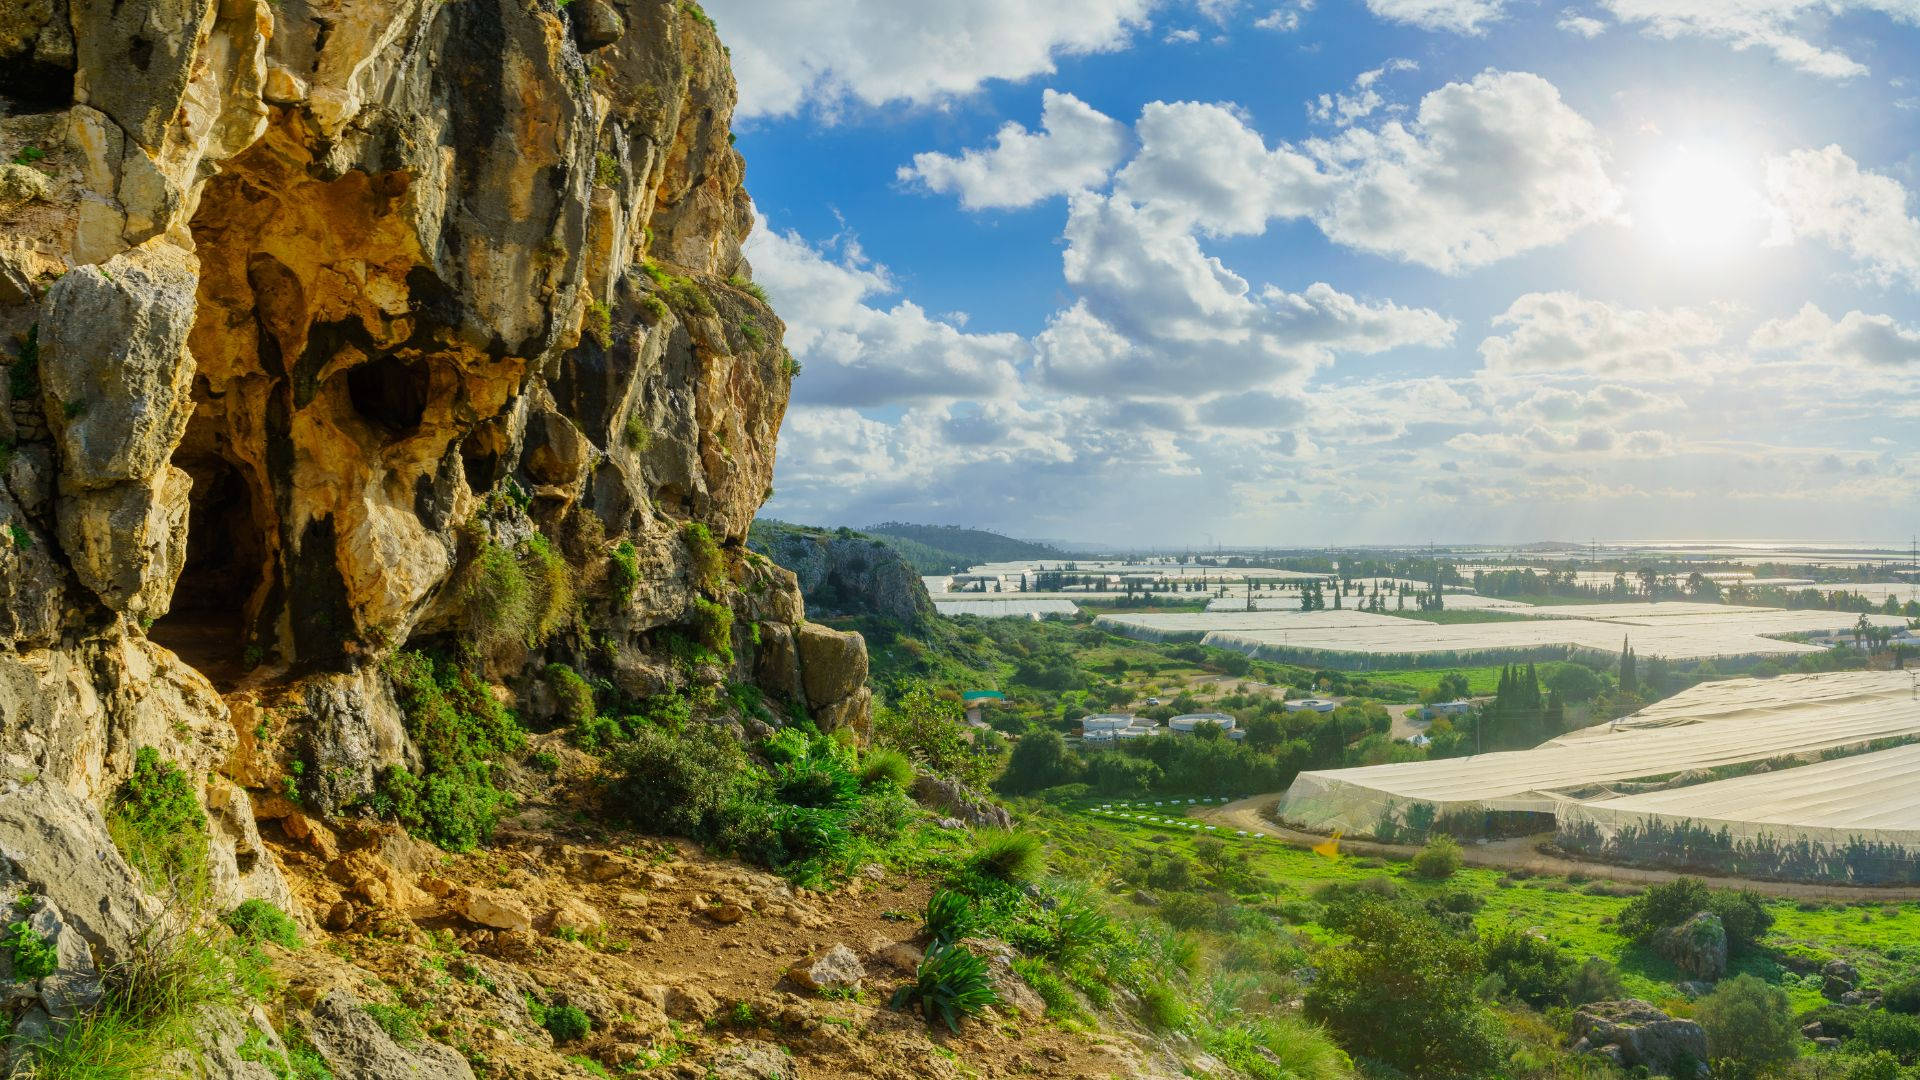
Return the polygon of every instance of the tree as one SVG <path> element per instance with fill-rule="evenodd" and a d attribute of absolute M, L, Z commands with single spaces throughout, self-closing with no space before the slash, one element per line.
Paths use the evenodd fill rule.
<path fill-rule="evenodd" d="M 959 704 L 939 698 L 925 684 L 914 684 L 907 689 L 892 706 L 876 710 L 873 727 L 875 744 L 899 750 L 916 762 L 936 772 L 976 784 L 985 782 L 990 764 L 972 751 Z"/>
<path fill-rule="evenodd" d="M 1798 1056 L 1800 1036 L 1785 990 L 1770 985 L 1749 973 L 1721 982 L 1714 992 L 1699 1001 L 1694 1017 L 1706 1033 L 1710 1054 L 1715 1059 L 1757 1065 L 1789 1061 Z"/>
<path fill-rule="evenodd" d="M 1619 663 L 1619 686 L 1622 691 L 1631 694 L 1637 693 L 1638 687 L 1635 659 L 1629 640 L 1623 638 L 1623 647 Z"/>
<path fill-rule="evenodd" d="M 1001 791 L 1011 794 L 1025 794 L 1072 782 L 1077 779 L 1080 770 L 1078 761 L 1069 754 L 1059 733 L 1043 729 L 1023 735 L 1016 743 L 1005 768 L 996 785 Z"/>
<path fill-rule="evenodd" d="M 1324 1025 L 1350 1052 L 1383 1062 L 1411 1076 L 1439 1080 L 1478 1076 L 1497 1065 L 1506 1052 L 1495 1018 L 1475 999 L 1474 990 L 1483 970 L 1478 949 L 1431 918 L 1375 897 L 1358 896 L 1328 909 L 1328 927 L 1353 938 L 1350 948 L 1325 950 L 1322 972 L 1304 999 L 1307 1017 Z"/>
<path fill-rule="evenodd" d="M 1483 948 L 1484 963 L 1489 974 L 1500 976 L 1506 992 L 1516 999 L 1538 1008 L 1560 1001 L 1566 996 L 1571 971 L 1571 960 L 1564 951 L 1539 935 L 1510 926 L 1486 938 Z"/>

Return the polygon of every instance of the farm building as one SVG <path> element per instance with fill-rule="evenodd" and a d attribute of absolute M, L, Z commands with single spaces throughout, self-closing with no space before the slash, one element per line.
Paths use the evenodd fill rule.
<path fill-rule="evenodd" d="M 1220 728 L 1232 739 L 1244 739 L 1245 731 L 1237 729 L 1235 718 L 1228 714 L 1219 712 L 1209 712 L 1177 715 L 1168 720 L 1167 728 L 1176 735 L 1191 735 L 1203 724 L 1210 724 Z"/>
<path fill-rule="evenodd" d="M 1278 810 L 1282 820 L 1305 828 L 1389 837 L 1440 828 L 1470 834 L 1501 835 L 1557 828 L 1568 845 L 1670 865 L 1714 865 L 1710 859 L 1782 862 L 1781 874 L 1802 863 L 1843 859 L 1852 844 L 1858 860 L 1895 858 L 1887 850 L 1906 852 L 1905 875 L 1920 878 L 1913 845 L 1920 840 L 1920 754 L 1907 747 L 1875 753 L 1890 744 L 1920 740 L 1920 707 L 1909 672 L 1894 671 L 1799 675 L 1705 683 L 1625 718 L 1568 733 L 1530 750 L 1299 774 Z M 1861 864 L 1852 876 L 1886 875 Z M 1797 864 L 1776 855 L 1796 851 Z M 1760 775 L 1720 778 L 1764 769 Z"/>

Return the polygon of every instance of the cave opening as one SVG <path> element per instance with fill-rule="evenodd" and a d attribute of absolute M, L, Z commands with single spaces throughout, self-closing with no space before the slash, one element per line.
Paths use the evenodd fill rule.
<path fill-rule="evenodd" d="M 51 113 L 68 109 L 73 105 L 74 74 L 71 69 L 43 61 L 14 57 L 0 67 L 0 115 L 21 115 Z"/>
<path fill-rule="evenodd" d="M 256 596 L 267 573 L 268 550 L 253 494 L 243 470 L 222 451 L 202 405 L 172 461 L 192 477 L 186 554 L 168 613 L 149 628 L 148 637 L 168 649 L 224 689 L 264 658 L 248 648 Z"/>
<path fill-rule="evenodd" d="M 349 400 L 359 415 L 392 435 L 403 436 L 417 432 L 424 417 L 431 390 L 431 373 L 426 362 L 419 359 L 405 359 L 389 354 L 358 364 L 346 373 Z"/>

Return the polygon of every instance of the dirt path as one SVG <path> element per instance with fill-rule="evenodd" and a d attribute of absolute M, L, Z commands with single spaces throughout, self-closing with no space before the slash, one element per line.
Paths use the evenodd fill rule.
<path fill-rule="evenodd" d="M 1536 846 L 1551 834 L 1462 845 L 1462 860 L 1470 865 L 1499 869 L 1519 869 L 1541 874 L 1582 874 L 1589 878 L 1644 885 L 1668 882 L 1684 875 L 1678 872 L 1613 865 L 1549 855 L 1539 851 Z M 1713 888 L 1747 889 L 1770 897 L 1861 902 L 1920 900 L 1920 886 L 1881 887 L 1770 881 L 1696 875 Z M 1268 815 L 1281 797 L 1276 792 L 1212 807 L 1194 807 L 1195 816 L 1224 828 L 1262 832 L 1293 847 L 1305 849 L 1324 842 L 1327 837 L 1277 825 Z M 1420 850 L 1417 846 L 1342 840 L 1341 851 L 1353 855 L 1410 856 Z"/>

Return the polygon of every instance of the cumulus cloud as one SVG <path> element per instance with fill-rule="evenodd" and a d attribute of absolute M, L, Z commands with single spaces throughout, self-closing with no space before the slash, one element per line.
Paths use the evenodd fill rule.
<path fill-rule="evenodd" d="M 1066 231 L 1065 278 L 1080 297 L 1074 306 L 1056 315 L 1037 340 L 1039 377 L 1054 386 L 1079 392 L 1108 394 L 1203 393 L 1251 388 L 1311 371 L 1341 353 L 1369 354 L 1405 345 L 1439 345 L 1451 340 L 1455 324 L 1435 312 L 1387 303 L 1369 305 L 1320 282 L 1297 294 L 1270 287 L 1257 292 L 1216 258 L 1205 255 L 1192 234 L 1169 230 L 1166 220 L 1120 196 L 1086 195 L 1074 198 Z"/>
<path fill-rule="evenodd" d="M 774 232 L 763 220 L 744 246 L 758 280 L 789 321 L 785 341 L 790 350 L 805 366 L 805 376 L 795 383 L 797 400 L 861 406 L 958 398 L 992 399 L 1013 394 L 1018 382 L 1015 366 L 1028 354 L 1028 346 L 1017 334 L 970 334 L 930 317 L 911 301 L 901 300 L 889 309 L 867 304 L 868 299 L 896 292 L 884 269 L 860 264 L 856 255 L 833 259 L 795 234 Z"/>
<path fill-rule="evenodd" d="M 1480 34 L 1488 24 L 1498 20 L 1503 14 L 1504 0 L 1366 0 L 1366 7 L 1376 16 L 1389 21 L 1404 23 L 1432 31 L 1446 31 L 1465 34 Z"/>
<path fill-rule="evenodd" d="M 1493 320 L 1494 326 L 1509 328 L 1506 334 L 1485 338 L 1478 347 L 1487 371 L 1502 374 L 1537 372 L 1616 373 L 1658 377 L 1674 373 L 1693 360 L 1693 351 L 1720 342 L 1727 330 L 1722 314 L 1683 308 L 1635 310 L 1561 291 L 1523 294 Z"/>
<path fill-rule="evenodd" d="M 1038 5 L 1019 0 L 810 0 L 706 0 L 705 9 L 717 20 L 729 45 L 741 92 L 740 117 L 791 115 L 809 104 L 833 109 L 850 102 L 871 107 L 894 102 L 921 105 L 972 92 L 990 79 L 1018 80 L 1053 73 L 1059 57 L 1109 51 L 1124 47 L 1145 23 L 1154 0 L 1054 0 Z"/>
<path fill-rule="evenodd" d="M 1676 397 L 1651 393 L 1639 388 L 1618 383 L 1604 383 L 1588 388 L 1547 387 L 1539 389 L 1513 404 L 1513 409 L 1550 421 L 1616 419 L 1634 413 L 1677 410 L 1685 408 L 1685 402 Z"/>
<path fill-rule="evenodd" d="M 1784 244 L 1803 238 L 1822 241 L 1862 263 L 1870 274 L 1884 283 L 1899 279 L 1920 284 L 1920 220 L 1908 212 L 1909 192 L 1895 179 L 1864 170 L 1836 144 L 1818 150 L 1802 149 L 1767 160 L 1766 185 L 1773 221 L 1769 243 Z"/>
<path fill-rule="evenodd" d="M 1314 6 L 1313 0 L 1298 0 L 1294 4 L 1274 9 L 1267 14 L 1256 19 L 1253 24 L 1256 28 L 1275 32 L 1290 33 L 1298 30 L 1303 23 L 1305 14 L 1311 11 Z"/>
<path fill-rule="evenodd" d="M 1645 34 L 1670 40 L 1686 35 L 1722 41 L 1737 50 L 1759 49 L 1770 53 L 1784 63 L 1816 76 L 1844 79 L 1867 74 L 1867 67 L 1838 49 L 1816 43 L 1809 32 L 1811 22 L 1852 11 L 1879 11 L 1909 23 L 1917 21 L 1915 8 L 1898 0 L 1602 0 L 1603 5 L 1621 22 L 1640 25 Z"/>
<path fill-rule="evenodd" d="M 1009 122 L 1000 129 L 991 148 L 964 150 L 958 157 L 929 152 L 915 155 L 911 165 L 901 167 L 896 175 L 904 182 L 918 182 L 933 192 L 958 192 L 962 205 L 971 210 L 1024 207 L 1053 196 L 1101 186 L 1127 150 L 1127 127 L 1092 108 L 1073 95 L 1048 89 L 1043 93 L 1042 132 L 1030 132 L 1018 123 Z"/>
<path fill-rule="evenodd" d="M 1362 76 L 1357 95 L 1341 95 L 1309 107 L 1347 125 L 1329 138 L 1270 148 L 1233 108 L 1216 104 L 1151 102 L 1136 125 L 1141 150 L 1116 177 L 1115 190 L 1165 219 L 1172 229 L 1196 228 L 1211 236 L 1256 235 L 1273 219 L 1307 217 L 1337 243 L 1452 273 L 1557 242 L 1590 224 L 1616 217 L 1623 197 L 1607 174 L 1608 148 L 1592 124 L 1563 102 L 1554 86 L 1534 74 L 1487 72 L 1466 83 L 1450 83 L 1425 96 L 1411 122 L 1390 121 L 1372 129 L 1351 122 L 1379 108 L 1377 81 L 1387 71 L 1405 69 L 1411 62 L 1397 61 Z"/>
<path fill-rule="evenodd" d="M 1759 350 L 1789 350 L 1823 365 L 1841 365 L 1888 368 L 1920 363 L 1920 328 L 1905 327 L 1888 315 L 1870 315 L 1858 310 L 1850 311 L 1836 321 L 1811 302 L 1793 316 L 1764 323 L 1754 330 L 1748 345 Z"/>
<path fill-rule="evenodd" d="M 1116 178 L 1115 191 L 1133 201 L 1153 208 L 1173 230 L 1195 228 L 1214 236 L 1258 234 L 1270 218 L 1310 214 L 1325 198 L 1326 182 L 1312 160 L 1285 146 L 1269 152 L 1262 139 L 1231 108 L 1219 104 L 1153 102 L 1144 107 L 1136 127 L 1141 149 Z"/>
<path fill-rule="evenodd" d="M 1308 148 L 1338 180 L 1332 200 L 1315 215 L 1323 230 L 1337 242 L 1451 272 L 1492 262 L 1527 250 L 1559 242 L 1585 226 L 1615 217 L 1623 197 L 1607 174 L 1608 148 L 1591 123 L 1563 102 L 1555 86 L 1535 74 L 1488 71 L 1467 83 L 1450 83 L 1424 97 L 1412 124 L 1388 123 L 1375 130 L 1352 128 L 1329 140 L 1314 140 Z"/>

